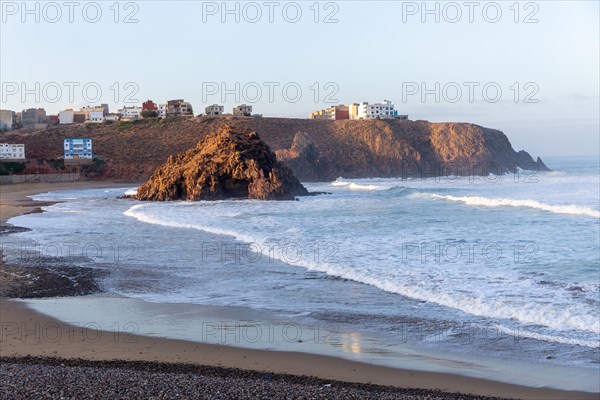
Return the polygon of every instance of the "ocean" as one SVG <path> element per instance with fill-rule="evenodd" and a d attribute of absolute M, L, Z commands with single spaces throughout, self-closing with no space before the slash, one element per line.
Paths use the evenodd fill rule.
<path fill-rule="evenodd" d="M 356 332 L 385 347 L 402 346 L 414 352 L 551 366 L 594 374 L 600 367 L 600 169 L 597 158 L 547 158 L 546 162 L 553 172 L 521 172 L 499 176 L 396 179 L 338 179 L 333 182 L 304 184 L 310 190 L 330 193 L 287 202 L 239 201 L 145 203 L 115 198 L 136 189 L 95 189 L 58 191 L 36 195 L 34 199 L 64 201 L 46 208 L 44 213 L 14 217 L 10 223 L 32 229 L 6 238 L 4 252 L 8 261 L 33 253 L 70 258 L 70 262 L 107 271 L 101 283 L 109 294 L 151 303 L 240 307 L 259 311 L 306 326 L 324 326 L 328 332 Z"/>

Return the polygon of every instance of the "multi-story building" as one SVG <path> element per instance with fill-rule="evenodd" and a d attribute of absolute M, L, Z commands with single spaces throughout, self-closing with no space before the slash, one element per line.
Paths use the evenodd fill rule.
<path fill-rule="evenodd" d="M 349 107 L 346 105 L 339 105 L 337 106 L 333 106 L 326 109 L 311 113 L 309 117 L 311 119 L 324 120 L 322 119 L 329 120 L 334 120 L 349 119 L 349 110 L 348 112 Z"/>
<path fill-rule="evenodd" d="M 59 123 L 62 124 L 70 124 L 74 123 L 74 112 L 71 108 L 66 110 L 60 111 L 58 116 L 59 118 Z"/>
<path fill-rule="evenodd" d="M 92 139 L 86 138 L 69 138 L 64 140 L 64 159 L 67 160 L 80 160 L 78 159 L 90 160 L 93 158 L 92 147 Z"/>
<path fill-rule="evenodd" d="M 224 106 L 214 104 L 205 108 L 205 115 L 210 116 L 214 116 L 223 115 L 224 111 Z"/>
<path fill-rule="evenodd" d="M 129 107 L 125 106 L 123 108 L 118 111 L 121 115 L 121 119 L 126 120 L 134 120 L 139 119 L 141 118 L 141 114 L 142 108 L 138 106 L 133 106 Z"/>
<path fill-rule="evenodd" d="M 166 118 L 166 104 L 159 104 L 158 107 L 158 116 L 161 118 Z"/>
<path fill-rule="evenodd" d="M 99 123 L 104 122 L 105 118 L 104 114 L 104 110 L 100 111 L 90 111 L 89 114 L 89 118 L 88 120 L 93 123 Z"/>
<path fill-rule="evenodd" d="M 8 110 L 0 110 L 0 131 L 6 131 L 11 130 L 15 127 L 16 123 L 16 115 L 14 111 Z"/>
<path fill-rule="evenodd" d="M 321 110 L 313 112 L 309 115 L 309 119 L 322 120 L 329 120 L 333 119 L 333 116 L 331 112 L 330 108 Z"/>
<path fill-rule="evenodd" d="M 352 104 L 348 104 L 349 118 L 349 119 L 354 120 L 358 119 L 358 113 L 359 103 L 350 103 Z"/>
<path fill-rule="evenodd" d="M 186 102 L 182 99 L 178 99 L 176 100 L 168 100 L 166 104 L 166 117 L 192 116 L 193 116 L 193 110 L 191 104 L 188 102 Z"/>
<path fill-rule="evenodd" d="M 142 103 L 142 110 L 157 111 L 158 109 L 157 105 L 151 100 L 147 100 L 146 102 Z"/>
<path fill-rule="evenodd" d="M 370 104 L 367 102 L 360 103 L 358 106 L 358 112 L 357 119 L 393 119 L 397 113 L 392 102 L 385 99 L 383 103 L 378 103 Z"/>
<path fill-rule="evenodd" d="M 244 104 L 234 107 L 232 112 L 234 116 L 251 116 L 252 114 L 252 106 Z"/>
<path fill-rule="evenodd" d="M 86 120 L 91 120 L 90 115 L 92 112 L 101 113 L 103 117 L 105 113 L 105 108 L 101 106 L 87 106 L 82 108 L 81 108 L 79 112 L 84 113 L 86 117 Z"/>
<path fill-rule="evenodd" d="M 30 108 L 21 112 L 21 125 L 25 128 L 42 128 L 46 126 L 46 113 L 45 109 L 41 108 Z"/>
<path fill-rule="evenodd" d="M 9 160 L 18 160 L 25 159 L 25 144 L 16 144 L 0 143 L 0 159 Z"/>

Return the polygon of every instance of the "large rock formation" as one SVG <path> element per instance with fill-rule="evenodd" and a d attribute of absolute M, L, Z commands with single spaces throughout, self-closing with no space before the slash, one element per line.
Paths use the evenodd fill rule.
<path fill-rule="evenodd" d="M 227 125 L 215 134 L 208 135 L 194 147 L 174 157 L 169 157 L 168 161 L 157 170 L 144 185 L 139 188 L 135 198 L 142 200 L 162 201 L 177 200 L 215 200 L 229 198 L 244 198 L 266 200 L 293 200 L 295 196 L 309 195 L 307 191 L 288 168 L 277 161 L 276 156 L 255 132 L 239 133 Z"/>

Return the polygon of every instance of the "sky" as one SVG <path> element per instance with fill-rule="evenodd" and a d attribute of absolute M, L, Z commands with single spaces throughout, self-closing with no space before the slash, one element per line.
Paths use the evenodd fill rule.
<path fill-rule="evenodd" d="M 1 2 L 0 53 L 1 108 L 19 111 L 31 107 L 43 107 L 50 112 L 108 102 L 112 113 L 124 105 L 140 104 L 149 98 L 158 103 L 180 98 L 191 102 L 197 115 L 209 104 L 224 104 L 227 112 L 240 103 L 252 104 L 254 113 L 277 117 L 307 118 L 310 112 L 340 103 L 392 101 L 399 112 L 414 120 L 470 122 L 504 131 L 516 150 L 528 150 L 534 157 L 596 155 L 600 153 L 599 1 L 458 1 L 454 2 L 420 1 L 268 1 L 242 2 L 160 1 Z"/>

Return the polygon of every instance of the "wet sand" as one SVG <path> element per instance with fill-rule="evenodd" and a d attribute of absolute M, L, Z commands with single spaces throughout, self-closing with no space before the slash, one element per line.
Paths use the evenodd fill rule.
<path fill-rule="evenodd" d="M 328 356 L 304 353 L 259 350 L 133 335 L 117 335 L 109 331 L 83 331 L 27 308 L 23 303 L 8 299 L 5 293 L 0 301 L 0 322 L 2 329 L 0 341 L 0 355 L 3 369 L 10 371 L 10 379 L 0 385 L 0 394 L 19 393 L 31 396 L 37 386 L 47 385 L 49 391 L 55 386 L 65 385 L 66 393 L 76 393 L 83 388 L 50 378 L 53 374 L 79 376 L 96 372 L 101 382 L 107 369 L 132 370 L 130 386 L 137 387 L 146 379 L 156 379 L 150 374 L 171 372 L 186 382 L 203 387 L 207 395 L 227 397 L 225 388 L 233 385 L 240 390 L 247 386 L 248 392 L 262 396 L 286 398 L 282 394 L 293 385 L 300 385 L 297 392 L 290 392 L 289 397 L 366 398 L 379 395 L 383 398 L 476 398 L 456 393 L 508 398 L 539 399 L 596 399 L 598 394 L 525 387 L 487 380 L 442 373 L 417 371 L 372 365 Z M 42 183 L 0 186 L 0 213 L 3 224 L 9 218 L 25 213 L 40 211 L 40 207 L 49 204 L 32 201 L 27 195 L 61 189 L 133 186 L 106 182 L 75 182 L 71 183 Z M 11 287 L 9 297 L 32 297 L 32 270 L 44 270 L 43 266 L 24 271 L 22 267 L 1 265 L 0 281 L 2 288 Z M 63 278 L 51 279 L 47 277 L 40 282 L 47 282 L 48 288 L 38 287 L 46 296 L 77 295 L 86 293 L 71 293 Z M 217 368 L 214 376 L 224 378 L 219 381 L 199 379 L 208 376 L 198 366 Z M 344 396 L 322 391 L 331 381 L 336 390 L 357 390 Z M 30 384 L 19 378 L 23 373 L 38 372 L 42 378 Z M 103 386 L 89 386 L 88 390 L 101 399 Z M 283 386 L 263 387 L 266 381 L 284 382 Z M 357 387 L 352 385 L 357 383 L 382 386 Z M 162 388 L 166 390 L 177 390 L 169 387 L 167 378 Z M 111 360 L 122 360 L 119 364 L 105 364 Z M 68 361 L 56 364 L 56 357 Z M 170 371 L 174 363 L 180 369 Z M 140 365 L 148 367 L 140 372 Z M 174 398 L 177 393 L 169 392 Z"/>

